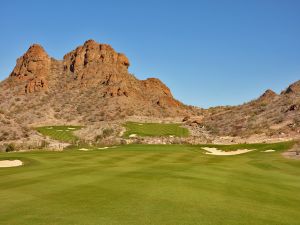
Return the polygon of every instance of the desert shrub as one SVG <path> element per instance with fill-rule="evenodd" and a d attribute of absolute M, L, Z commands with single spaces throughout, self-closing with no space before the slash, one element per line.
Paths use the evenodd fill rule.
<path fill-rule="evenodd" d="M 282 123 L 284 121 L 284 117 L 282 116 L 278 116 L 280 117 L 275 118 L 275 123 L 278 124 Z"/>
<path fill-rule="evenodd" d="M 206 129 L 212 133 L 213 134 L 219 134 L 220 131 L 219 130 L 216 126 L 206 125 Z"/>
<path fill-rule="evenodd" d="M 103 137 L 102 135 L 98 135 L 96 136 L 95 136 L 94 140 L 96 141 L 94 142 L 99 142 L 100 141 L 104 138 Z"/>
<path fill-rule="evenodd" d="M 298 125 L 299 123 L 300 125 L 300 117 L 296 117 L 295 119 L 294 117 L 294 123 Z"/>
<path fill-rule="evenodd" d="M 13 144 L 9 144 L 6 146 L 6 150 L 4 151 L 8 152 L 11 152 L 15 150 L 15 146 Z"/>
<path fill-rule="evenodd" d="M 50 145 L 49 144 L 47 141 L 43 140 L 42 140 L 40 144 L 40 148 L 46 148 Z"/>
<path fill-rule="evenodd" d="M 95 136 L 94 141 L 98 142 L 101 141 L 106 138 L 111 136 L 114 132 L 115 131 L 111 128 L 105 128 L 102 132 L 102 134 Z"/>
<path fill-rule="evenodd" d="M 114 132 L 115 131 L 111 128 L 107 128 L 103 130 L 103 134 L 102 134 L 104 138 L 111 136 Z"/>

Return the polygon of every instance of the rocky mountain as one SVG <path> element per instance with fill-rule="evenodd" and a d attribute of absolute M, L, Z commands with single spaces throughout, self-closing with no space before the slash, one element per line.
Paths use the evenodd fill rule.
<path fill-rule="evenodd" d="M 7 79 L 1 83 L 0 89 L 1 94 L 4 99 L 1 103 L 1 108 L 14 113 L 19 116 L 26 110 L 33 111 L 29 114 L 35 114 L 33 107 L 38 105 L 41 112 L 41 107 L 47 109 L 47 111 L 57 111 L 57 108 L 65 112 L 72 113 L 72 116 L 84 120 L 89 117 L 90 112 L 95 110 L 102 115 L 94 119 L 115 118 L 132 114 L 148 116 L 170 116 L 183 115 L 189 107 L 174 99 L 168 87 L 158 79 L 154 78 L 150 78 L 146 80 L 139 80 L 128 72 L 129 61 L 125 55 L 120 53 L 115 52 L 111 46 L 104 44 L 99 44 L 92 40 L 89 40 L 79 47 L 64 56 L 63 60 L 57 60 L 50 57 L 41 46 L 36 44 L 32 45 L 26 53 L 17 60 L 17 65 Z M 22 106 L 23 110 L 17 113 L 13 106 Z M 63 117 L 63 115 L 56 115 L 56 117 Z M 15 98 L 19 99 L 16 104 Z"/>
<path fill-rule="evenodd" d="M 82 45 L 64 56 L 62 60 L 57 60 L 49 56 L 41 45 L 35 44 L 31 46 L 25 54 L 18 59 L 15 67 L 9 77 L 0 83 L 0 108 L 2 113 L 9 116 L 18 124 L 33 126 L 44 124 L 56 124 L 71 123 L 84 125 L 106 120 L 114 120 L 132 116 L 165 117 L 183 116 L 192 112 L 194 107 L 189 107 L 174 99 L 168 87 L 156 78 L 151 78 L 141 81 L 127 71 L 131 63 L 124 54 L 116 52 L 110 45 L 98 43 L 92 40 L 88 40 Z"/>

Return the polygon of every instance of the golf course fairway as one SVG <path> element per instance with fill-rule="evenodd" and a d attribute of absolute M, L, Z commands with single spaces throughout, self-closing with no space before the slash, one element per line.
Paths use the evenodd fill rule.
<path fill-rule="evenodd" d="M 268 225 L 295 225 L 300 224 L 300 161 L 286 159 L 282 157 L 281 153 L 290 147 L 291 142 L 277 144 L 243 145 L 242 148 L 257 149 L 241 155 L 225 156 L 208 155 L 200 146 L 178 145 L 131 145 L 119 146 L 113 149 L 84 151 L 70 150 L 59 152 L 28 152 L 0 153 L 0 160 L 22 160 L 23 166 L 0 169 L 0 224 L 11 225 L 136 225 Z M 219 149 L 230 150 L 238 149 L 242 146 L 220 146 Z M 264 152 L 269 149 L 275 150 L 271 152 Z"/>

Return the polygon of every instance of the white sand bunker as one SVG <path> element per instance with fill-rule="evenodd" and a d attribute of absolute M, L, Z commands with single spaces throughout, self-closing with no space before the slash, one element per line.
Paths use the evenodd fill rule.
<path fill-rule="evenodd" d="M 116 148 L 118 146 L 111 146 L 109 147 L 105 146 L 107 147 L 103 147 L 97 148 L 100 150 L 112 148 Z"/>
<path fill-rule="evenodd" d="M 205 154 L 218 155 L 225 155 L 223 156 L 230 155 L 234 155 L 243 154 L 254 150 L 256 149 L 238 149 L 234 151 L 223 151 L 216 148 L 204 147 L 201 148 L 207 151 L 209 151 Z"/>
<path fill-rule="evenodd" d="M 137 124 L 141 126 L 144 124 Z"/>
<path fill-rule="evenodd" d="M 261 151 L 266 153 L 271 152 L 275 152 L 276 150 L 271 149 L 269 150 Z"/>
<path fill-rule="evenodd" d="M 66 129 L 71 130 L 75 130 L 76 128 L 69 127 Z"/>
<path fill-rule="evenodd" d="M 89 149 L 85 148 L 81 148 L 77 150 L 84 151 L 89 151 Z"/>
<path fill-rule="evenodd" d="M 23 165 L 22 161 L 18 160 L 1 160 L 0 163 L 0 168 L 11 167 L 15 167 Z"/>
<path fill-rule="evenodd" d="M 136 137 L 138 135 L 136 134 L 130 134 L 129 137 Z"/>

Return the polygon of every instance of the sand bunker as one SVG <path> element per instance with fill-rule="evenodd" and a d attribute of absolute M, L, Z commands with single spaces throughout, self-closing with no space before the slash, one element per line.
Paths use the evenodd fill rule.
<path fill-rule="evenodd" d="M 22 161 L 18 160 L 0 160 L 0 168 L 11 167 L 15 167 L 23 165 Z"/>
<path fill-rule="evenodd" d="M 138 135 L 136 134 L 130 134 L 129 137 L 136 137 Z"/>
<path fill-rule="evenodd" d="M 117 148 L 119 146 L 104 146 L 106 147 L 102 147 L 96 148 L 100 150 L 101 150 L 113 148 Z M 96 150 L 94 149 L 81 148 L 77 150 L 84 151 Z"/>
<path fill-rule="evenodd" d="M 67 129 L 71 130 L 75 130 L 77 128 L 68 127 Z"/>
<path fill-rule="evenodd" d="M 105 146 L 107 147 L 96 148 L 100 150 L 112 148 L 116 148 L 118 146 L 111 146 L 109 147 Z"/>
<path fill-rule="evenodd" d="M 225 155 L 223 156 L 230 155 L 234 155 L 243 154 L 254 150 L 256 149 L 240 149 L 233 151 L 223 151 L 216 148 L 204 147 L 201 148 L 209 152 L 206 152 L 206 154 L 217 155 Z"/>
<path fill-rule="evenodd" d="M 89 149 L 85 148 L 81 148 L 77 150 L 84 151 L 89 151 Z"/>
<path fill-rule="evenodd" d="M 275 150 L 271 149 L 269 150 L 261 151 L 266 153 L 271 152 L 275 152 Z"/>

